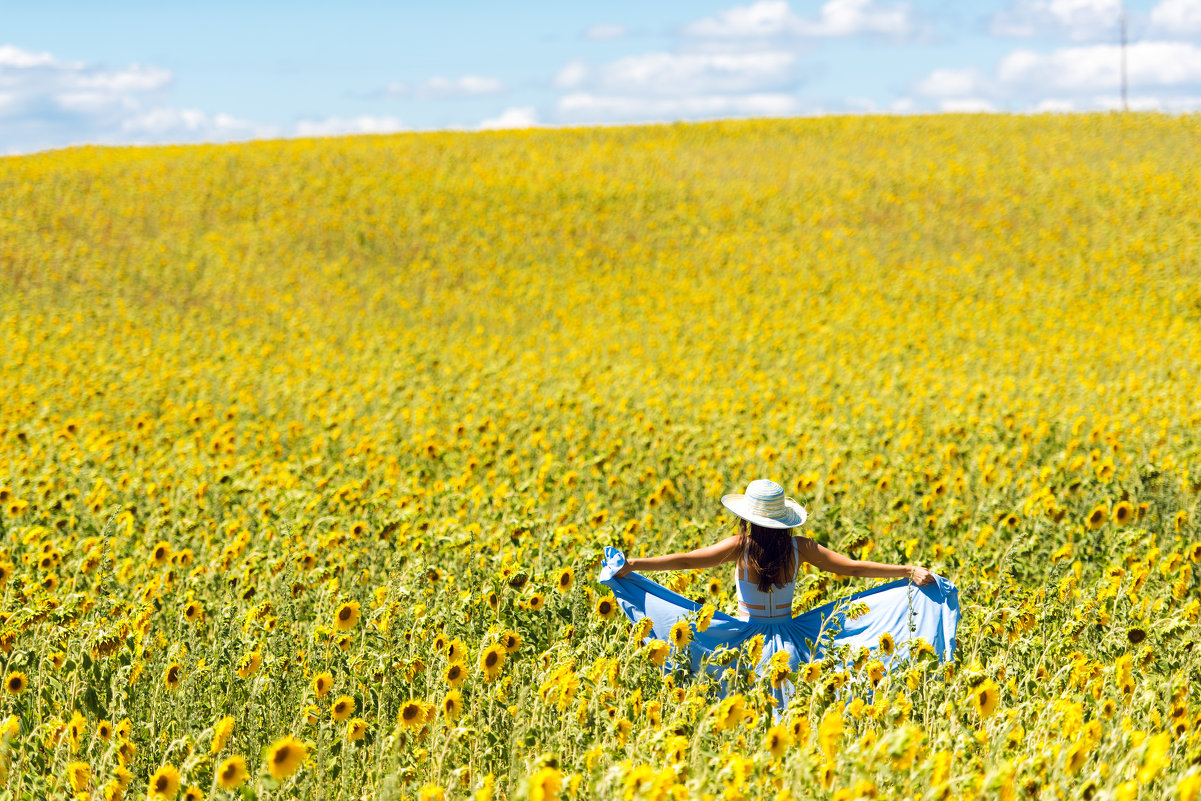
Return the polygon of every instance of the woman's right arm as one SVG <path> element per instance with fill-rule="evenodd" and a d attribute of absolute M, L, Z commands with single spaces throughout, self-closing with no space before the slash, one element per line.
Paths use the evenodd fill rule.
<path fill-rule="evenodd" d="M 732 535 L 717 543 L 691 551 L 655 557 L 641 558 L 628 558 L 624 567 L 615 574 L 619 578 L 632 571 L 653 570 L 674 570 L 697 569 L 715 566 L 737 558 L 737 550 L 740 540 L 739 535 Z"/>
<path fill-rule="evenodd" d="M 913 565 L 894 565 L 862 560 L 855 560 L 824 547 L 807 537 L 797 537 L 801 559 L 821 569 L 835 574 L 862 577 L 901 578 L 911 578 L 915 584 L 924 585 L 934 582 L 934 575 L 925 568 Z"/>

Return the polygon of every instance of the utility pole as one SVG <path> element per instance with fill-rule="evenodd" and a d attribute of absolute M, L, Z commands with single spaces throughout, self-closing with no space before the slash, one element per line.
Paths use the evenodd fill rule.
<path fill-rule="evenodd" d="M 1121 98 L 1123 112 L 1128 111 L 1128 92 L 1127 69 L 1127 17 L 1124 1 L 1121 5 L 1120 23 L 1121 47 Z"/>

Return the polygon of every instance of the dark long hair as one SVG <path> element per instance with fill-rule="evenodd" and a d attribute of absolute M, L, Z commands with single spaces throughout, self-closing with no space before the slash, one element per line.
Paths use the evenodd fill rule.
<path fill-rule="evenodd" d="M 767 592 L 771 586 L 782 586 L 792 579 L 796 568 L 794 551 L 792 543 L 792 529 L 783 529 L 764 527 L 739 519 L 739 533 L 741 538 L 739 564 L 749 569 L 753 568 L 759 575 L 757 586 L 760 592 Z"/>

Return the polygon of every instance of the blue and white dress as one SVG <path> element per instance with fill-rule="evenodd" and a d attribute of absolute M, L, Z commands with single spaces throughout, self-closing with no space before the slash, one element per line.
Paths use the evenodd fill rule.
<path fill-rule="evenodd" d="M 941 661 L 951 659 L 955 646 L 955 635 L 960 616 L 957 587 L 939 575 L 931 585 L 919 586 L 905 578 L 859 592 L 794 617 L 791 610 L 796 577 L 781 588 L 760 592 L 754 582 L 749 581 L 744 568 L 735 568 L 740 618 L 717 611 L 704 633 L 693 629 L 687 655 L 673 653 L 672 667 L 682 667 L 696 674 L 705 669 L 717 678 L 726 667 L 708 663 L 706 658 L 723 649 L 737 648 L 756 635 L 763 635 L 764 645 L 756 671 L 763 674 L 774 653 L 787 652 L 790 672 L 805 663 L 821 659 L 827 647 L 846 644 L 855 649 L 866 646 L 887 667 L 893 659 L 903 659 L 918 637 L 930 646 Z M 671 627 L 683 618 L 695 618 L 702 606 L 633 571 L 620 579 L 614 574 L 626 564 L 623 552 L 607 546 L 597 580 L 611 588 L 620 607 L 632 623 L 647 617 L 654 622 L 649 637 L 670 642 Z M 782 710 L 792 697 L 793 684 L 786 682 L 772 692 Z M 891 657 L 878 650 L 883 634 L 890 634 L 896 646 Z M 862 600 L 868 610 L 852 619 L 846 615 L 849 605 Z"/>

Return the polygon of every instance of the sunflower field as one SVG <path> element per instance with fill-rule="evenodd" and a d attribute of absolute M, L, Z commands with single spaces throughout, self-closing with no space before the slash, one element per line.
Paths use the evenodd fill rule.
<path fill-rule="evenodd" d="M 76 148 L 0 161 L 0 799 L 626 799 L 1198 799 L 1201 779 L 1201 117 L 1120 114 L 837 117 L 659 126 L 399 135 L 177 147 Z M 710 544 L 731 530 L 719 497 L 772 477 L 808 509 L 807 535 L 852 557 L 926 566 L 956 583 L 963 612 L 953 661 L 916 658 L 883 669 L 872 648 L 757 678 L 743 670 L 730 696 L 662 668 L 674 648 L 630 625 L 595 576 L 605 544 L 641 557 Z M 731 569 L 651 575 L 715 609 L 734 612 Z M 797 613 L 877 583 L 806 569 L 797 577 Z M 771 709 L 766 684 L 788 678 L 800 688 L 787 710 Z"/>

